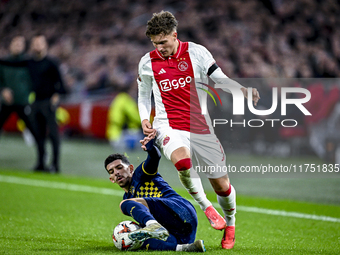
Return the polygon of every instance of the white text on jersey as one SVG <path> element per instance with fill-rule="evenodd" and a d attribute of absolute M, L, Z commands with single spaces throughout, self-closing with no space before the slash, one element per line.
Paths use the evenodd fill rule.
<path fill-rule="evenodd" d="M 169 91 L 173 89 L 178 89 L 179 87 L 183 87 L 187 84 L 190 84 L 192 80 L 193 79 L 189 76 L 185 77 L 187 78 L 174 79 L 170 81 L 169 79 L 166 79 L 159 82 L 160 86 L 162 91 L 167 92 L 165 91 Z"/>

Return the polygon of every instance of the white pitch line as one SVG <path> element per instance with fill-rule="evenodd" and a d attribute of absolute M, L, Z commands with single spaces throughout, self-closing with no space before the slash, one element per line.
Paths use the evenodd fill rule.
<path fill-rule="evenodd" d="M 122 197 L 124 192 L 112 189 L 106 188 L 101 188 L 89 186 L 75 184 L 71 184 L 62 182 L 49 181 L 34 179 L 10 176 L 0 175 L 0 182 L 18 184 L 39 187 L 58 189 L 73 191 L 93 193 L 106 195 L 110 195 Z M 307 219 L 314 220 L 330 222 L 335 222 L 340 223 L 340 218 L 319 215 L 315 215 L 295 212 L 290 212 L 279 210 L 275 210 L 255 207 L 241 206 L 237 206 L 237 210 L 240 211 L 280 216 L 287 217 Z M 212 204 L 216 207 L 219 207 L 219 203 L 215 202 Z M 189 199 L 190 203 L 196 204 L 194 201 Z"/>
<path fill-rule="evenodd" d="M 50 188 L 66 190 L 93 193 L 108 195 L 121 196 L 122 198 L 123 193 L 116 190 L 105 188 L 101 188 L 89 186 L 74 184 L 65 183 L 61 182 L 49 181 L 34 179 L 25 178 L 19 177 L 8 176 L 0 175 L 0 182 L 4 182 L 9 183 L 25 185 L 39 187 Z"/>

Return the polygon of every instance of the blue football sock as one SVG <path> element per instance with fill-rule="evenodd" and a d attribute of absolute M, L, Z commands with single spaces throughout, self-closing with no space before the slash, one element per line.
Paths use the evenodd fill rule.
<path fill-rule="evenodd" d="M 125 200 L 121 205 L 121 209 L 124 214 L 132 217 L 143 227 L 144 227 L 147 221 L 150 220 L 155 220 L 155 219 L 151 214 L 147 207 L 140 203 L 132 200 Z"/>

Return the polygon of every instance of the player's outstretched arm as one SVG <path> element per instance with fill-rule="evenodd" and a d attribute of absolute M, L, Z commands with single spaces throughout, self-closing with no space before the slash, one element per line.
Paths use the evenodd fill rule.
<path fill-rule="evenodd" d="M 255 107 L 256 106 L 258 101 L 260 98 L 259 92 L 258 92 L 256 88 L 252 88 L 252 98 L 254 102 Z M 246 99 L 247 97 L 248 99 L 248 95 L 247 88 L 241 88 L 242 91 Z"/>
<path fill-rule="evenodd" d="M 222 90 L 230 93 L 231 88 L 229 87 L 233 87 L 239 89 L 240 89 L 245 97 L 248 98 L 248 94 L 247 89 L 240 84 L 234 80 L 231 79 L 222 72 L 221 68 L 217 67 L 210 75 L 209 77 L 217 84 L 218 84 L 218 88 L 221 88 Z M 252 88 L 252 98 L 254 102 L 255 107 L 260 97 L 259 93 L 256 88 Z"/>
<path fill-rule="evenodd" d="M 153 175 L 157 173 L 158 167 L 159 162 L 161 157 L 161 154 L 159 150 L 154 144 L 154 139 L 156 134 L 156 130 L 142 140 L 140 141 L 142 145 L 142 149 L 148 152 L 148 156 L 143 165 L 143 171 L 150 175 Z"/>
<path fill-rule="evenodd" d="M 150 71 L 151 70 L 144 70 L 147 69 L 147 68 L 145 64 L 146 59 L 143 57 L 140 62 L 138 67 L 139 73 L 137 80 L 138 86 L 138 108 L 142 126 L 143 132 L 146 136 L 150 135 L 154 130 L 151 125 L 149 120 L 152 107 L 151 105 L 152 85 L 152 80 L 150 76 L 144 73 Z"/>
<path fill-rule="evenodd" d="M 148 121 L 150 120 L 144 119 L 142 122 L 142 127 L 144 135 L 148 136 L 151 135 L 155 132 L 156 132 L 156 130 L 152 128 L 152 126 L 150 122 Z"/>

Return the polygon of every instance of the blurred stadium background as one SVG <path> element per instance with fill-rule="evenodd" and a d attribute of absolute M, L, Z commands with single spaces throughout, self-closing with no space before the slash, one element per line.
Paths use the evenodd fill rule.
<path fill-rule="evenodd" d="M 116 120 L 119 114 L 125 131 L 115 143 L 110 142 L 107 132 L 111 102 L 124 92 L 137 101 L 137 66 L 141 56 L 154 48 L 144 34 L 146 21 L 156 12 L 168 10 L 174 13 L 179 22 L 179 40 L 192 41 L 208 47 L 218 64 L 228 76 L 247 86 L 255 85 L 261 93 L 259 109 L 268 109 L 271 105 L 271 87 L 276 86 L 300 86 L 308 89 L 313 97 L 305 106 L 313 115 L 305 117 L 297 108 L 288 108 L 286 119 L 296 119 L 300 123 L 296 128 L 272 127 L 251 128 L 238 126 L 220 125 L 215 128 L 227 154 L 227 163 L 235 167 L 268 165 L 281 166 L 312 164 L 319 165 L 340 163 L 340 126 L 339 122 L 340 110 L 340 2 L 336 0 L 209 0 L 139 0 L 0 0 L 0 58 L 7 57 L 9 43 L 14 36 L 22 35 L 26 38 L 28 55 L 30 39 L 36 34 L 45 34 L 49 43 L 49 54 L 58 59 L 68 93 L 62 100 L 58 116 L 62 137 L 60 175 L 32 173 L 37 151 L 28 136 L 24 137 L 16 115 L 12 115 L 5 125 L 0 137 L 0 254 L 111 254 L 119 251 L 112 248 L 111 231 L 118 222 L 127 218 L 119 212 L 120 196 L 112 196 L 118 190 L 109 181 L 102 162 L 109 153 L 125 151 L 135 166 L 145 158 L 145 153 L 138 148 L 135 121 L 124 112 L 125 108 L 116 107 L 112 117 Z M 308 173 L 285 174 L 250 174 L 230 173 L 231 180 L 238 193 L 237 242 L 232 252 L 238 254 L 339 254 L 339 237 L 340 173 Z M 204 238 L 208 251 L 221 255 L 220 234 L 210 228 L 202 211 L 198 209 L 199 225 L 197 238 Z M 179 193 L 188 198 L 178 179 L 176 170 L 170 162 L 162 157 L 159 170 L 162 175 Z M 208 106 L 212 118 L 231 119 L 231 95 L 220 93 L 224 105 L 216 107 L 209 99 Z M 209 199 L 215 202 L 215 194 L 206 178 L 201 178 Z M 278 108 L 269 118 L 283 119 Z M 247 120 L 260 118 L 248 112 L 243 116 Z M 118 106 L 124 106 L 125 100 L 122 96 Z"/>
<path fill-rule="evenodd" d="M 230 78 L 238 79 L 242 83 L 250 78 L 257 78 L 261 95 L 260 107 L 269 108 L 271 104 L 271 86 L 282 80 L 292 86 L 304 86 L 312 92 L 312 98 L 306 108 L 312 112 L 312 117 L 304 118 L 294 108 L 289 112 L 291 118 L 300 120 L 297 128 L 269 128 L 265 126 L 259 129 L 220 127 L 215 128 L 227 152 L 230 164 L 239 166 L 246 161 L 248 165 L 270 162 L 274 164 L 339 163 L 339 123 L 340 31 L 340 3 L 335 0 L 306 0 L 288 1 L 282 0 L 188 1 L 76 0 L 29 0 L 0 0 L 0 58 L 8 54 L 9 41 L 16 35 L 24 35 L 28 43 L 34 34 L 45 34 L 50 45 L 49 54 L 59 59 L 64 80 L 69 92 L 61 104 L 68 114 L 59 130 L 63 134 L 61 164 L 61 174 L 78 174 L 99 177 L 106 177 L 102 164 L 103 159 L 115 149 L 110 146 L 106 134 L 109 108 L 112 101 L 119 93 L 126 92 L 136 100 L 137 96 L 137 66 L 141 56 L 154 48 L 144 34 L 146 21 L 156 12 L 168 10 L 174 13 L 179 22 L 179 39 L 183 41 L 194 41 L 207 47 L 214 56 L 218 64 Z M 241 194 L 283 197 L 318 202 L 339 203 L 339 188 L 338 173 L 318 180 L 314 174 L 306 176 L 271 176 L 275 178 L 253 178 L 249 176 L 236 176 L 233 181 Z M 17 126 L 17 119 L 14 114 L 6 124 L 0 138 L 0 168 L 30 170 L 35 159 L 34 149 L 25 145 Z M 172 185 L 180 186 L 175 169 L 163 158 L 161 172 Z M 124 140 L 130 156 L 136 165 L 145 155 L 130 143 L 128 132 Z M 232 109 L 226 105 L 211 113 L 212 117 L 219 115 L 230 116 Z M 223 95 L 223 101 L 231 102 L 230 95 Z M 315 185 L 319 192 L 315 195 Z"/>

